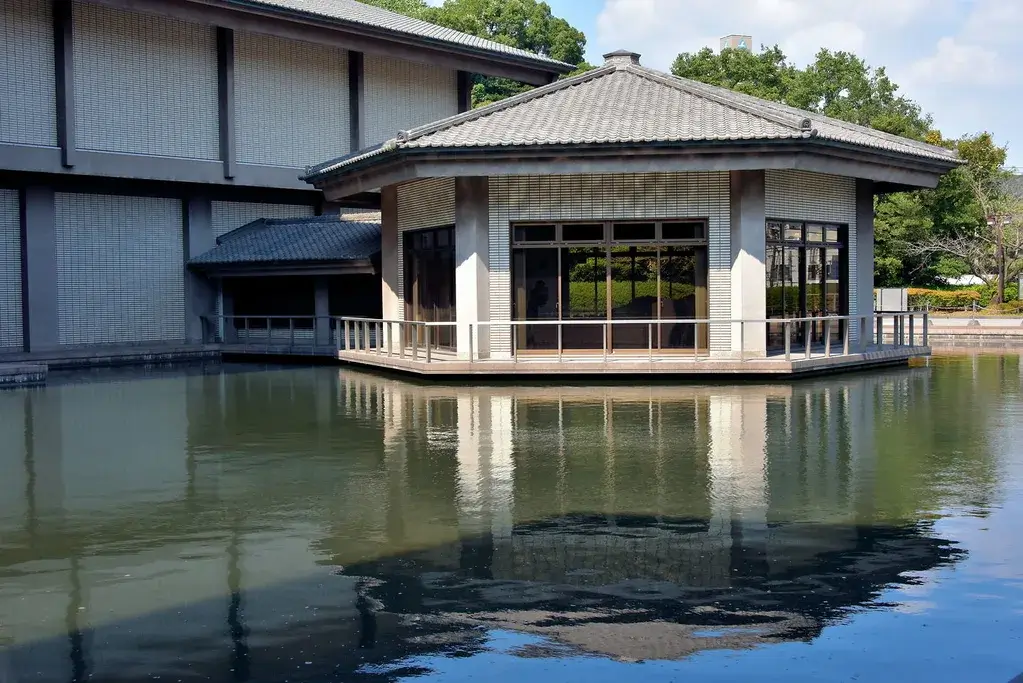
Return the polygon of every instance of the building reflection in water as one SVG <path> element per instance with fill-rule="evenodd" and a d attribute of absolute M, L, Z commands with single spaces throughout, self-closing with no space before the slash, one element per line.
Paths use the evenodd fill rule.
<path fill-rule="evenodd" d="M 627 660 L 683 657 L 703 649 L 740 648 L 814 636 L 853 608 L 871 605 L 884 587 L 905 582 L 903 575 L 955 561 L 962 553 L 934 534 L 923 513 L 990 495 L 994 471 L 974 405 L 932 430 L 906 430 L 903 425 L 930 418 L 931 372 L 921 369 L 777 386 L 443 387 L 322 368 L 272 372 L 198 373 L 0 395 L 3 410 L 17 408 L 24 429 L 0 431 L 0 440 L 18 451 L 1 462 L 17 482 L 16 505 L 0 508 L 0 616 L 15 632 L 0 635 L 2 683 L 24 680 L 104 680 L 137 674 L 220 680 L 307 680 L 355 673 L 391 678 L 405 671 L 408 656 L 481 649 L 487 629 L 502 628 L 540 635 L 580 651 Z M 975 445 L 970 461 L 951 466 L 938 445 L 946 428 Z M 114 479 L 75 476 L 106 447 L 122 469 Z M 98 432 L 93 416 L 164 416 Z M 43 625 L 60 595 L 65 637 L 47 638 Z"/>

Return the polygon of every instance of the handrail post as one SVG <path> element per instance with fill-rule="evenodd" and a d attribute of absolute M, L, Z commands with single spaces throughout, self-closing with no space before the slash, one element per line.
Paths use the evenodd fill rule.
<path fill-rule="evenodd" d="M 809 360 L 812 356 L 811 335 L 811 320 L 804 320 L 803 324 L 804 330 L 804 357 Z"/>
<path fill-rule="evenodd" d="M 791 322 L 788 320 L 784 320 L 784 341 L 785 359 L 787 362 L 791 362 Z"/>
<path fill-rule="evenodd" d="M 876 337 L 876 345 L 879 347 L 883 347 L 883 324 L 884 326 L 883 318 L 885 317 L 881 314 L 875 317 Z"/>
<path fill-rule="evenodd" d="M 929 319 L 929 311 L 925 310 L 923 314 L 922 323 L 922 344 L 924 347 L 928 347 Z"/>
<path fill-rule="evenodd" d="M 418 349 L 419 333 L 419 329 L 416 323 L 410 323 L 413 330 L 412 339 L 412 361 L 418 361 Z"/>
<path fill-rule="evenodd" d="M 289 317 L 289 349 L 294 348 L 294 318 Z M 315 320 L 314 318 L 314 331 L 315 329 Z"/>
<path fill-rule="evenodd" d="M 699 323 L 694 321 L 694 335 L 693 339 L 694 341 L 694 356 L 695 362 L 699 362 Z M 708 347 L 708 357 L 710 352 Z"/>
<path fill-rule="evenodd" d="M 824 318 L 824 333 L 825 355 L 826 358 L 831 356 L 831 322 L 830 318 Z"/>
<path fill-rule="evenodd" d="M 349 352 L 350 348 L 350 322 L 348 319 L 344 319 L 343 323 L 344 343 L 344 350 Z"/>
<path fill-rule="evenodd" d="M 653 353 L 653 327 L 652 323 L 648 323 L 648 358 L 652 363 Z"/>
<path fill-rule="evenodd" d="M 558 358 L 559 363 L 563 362 L 563 323 L 559 320 L 556 325 Z"/>
<path fill-rule="evenodd" d="M 911 347 L 915 345 L 915 314 L 910 312 L 909 317 L 909 338 L 908 340 Z"/>
<path fill-rule="evenodd" d="M 430 364 L 431 360 L 431 328 L 428 324 L 424 325 L 425 329 L 425 340 L 426 363 Z"/>
<path fill-rule="evenodd" d="M 266 347 L 267 351 L 271 350 L 270 349 L 271 339 L 272 333 L 271 322 L 271 318 L 267 316 L 266 321 L 267 330 Z"/>
<path fill-rule="evenodd" d="M 847 357 L 850 353 L 850 340 L 852 320 L 847 318 L 843 327 L 843 355 Z"/>
<path fill-rule="evenodd" d="M 511 341 L 510 346 L 511 358 L 513 363 L 517 363 L 517 325 L 510 323 L 509 328 Z M 560 327 L 560 321 L 559 323 L 559 329 Z"/>
<path fill-rule="evenodd" d="M 387 321 L 383 323 L 386 327 L 387 349 L 387 356 L 390 357 L 393 355 L 393 334 L 394 326 L 393 321 Z"/>
<path fill-rule="evenodd" d="M 745 321 L 740 319 L 739 324 L 740 325 L 739 338 L 740 345 L 739 354 L 740 362 L 745 362 Z"/>
<path fill-rule="evenodd" d="M 364 349 L 367 353 L 371 351 L 371 330 L 370 323 L 367 321 L 363 323 L 364 345 Z"/>
<path fill-rule="evenodd" d="M 602 324 L 602 342 L 603 360 L 606 364 L 607 361 L 608 347 L 608 324 L 606 320 Z"/>
<path fill-rule="evenodd" d="M 474 349 L 475 346 L 473 338 L 473 324 L 469 322 L 468 329 L 469 359 L 469 363 L 472 364 L 473 363 Z"/>

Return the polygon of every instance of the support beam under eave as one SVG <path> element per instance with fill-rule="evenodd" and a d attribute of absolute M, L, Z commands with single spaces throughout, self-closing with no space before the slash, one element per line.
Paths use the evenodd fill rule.
<path fill-rule="evenodd" d="M 218 102 L 220 157 L 223 164 L 224 178 L 231 179 L 235 177 L 237 165 L 236 154 L 235 70 L 234 30 L 217 26 L 216 35 L 218 74 Z"/>
<path fill-rule="evenodd" d="M 349 151 L 354 152 L 363 148 L 363 132 L 365 116 L 364 65 L 364 55 L 360 52 L 349 52 L 348 57 L 349 71 L 348 75 L 349 93 L 349 106 L 350 134 Z"/>
<path fill-rule="evenodd" d="M 75 124 L 73 22 L 71 0 L 54 0 L 53 4 L 56 117 L 58 142 L 61 152 L 61 162 L 63 167 L 70 168 L 75 165 Z"/>

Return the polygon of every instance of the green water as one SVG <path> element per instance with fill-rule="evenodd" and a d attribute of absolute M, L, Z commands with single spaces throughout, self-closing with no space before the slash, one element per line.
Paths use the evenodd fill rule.
<path fill-rule="evenodd" d="M 48 388 L 0 392 L 0 681 L 223 680 L 522 680 L 960 680 L 1005 682 L 1023 671 L 1023 550 L 1017 549 L 1023 524 L 1023 370 L 1017 355 L 939 357 L 918 367 L 775 385 L 548 385 L 470 387 L 414 383 L 341 369 L 220 366 L 57 375 Z"/>

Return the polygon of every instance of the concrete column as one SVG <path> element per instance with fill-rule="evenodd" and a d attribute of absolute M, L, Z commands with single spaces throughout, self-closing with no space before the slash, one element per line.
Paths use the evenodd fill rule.
<path fill-rule="evenodd" d="M 350 137 L 349 144 L 351 153 L 360 150 L 364 146 L 363 137 L 363 132 L 365 117 L 364 75 L 364 56 L 362 52 L 350 51 L 348 55 L 349 73 L 349 101 Z"/>
<path fill-rule="evenodd" d="M 202 317 L 215 315 L 217 291 L 216 285 L 205 276 L 190 270 L 187 265 L 189 260 L 213 248 L 217 244 L 213 235 L 211 201 L 204 197 L 193 197 L 186 200 L 184 208 L 183 245 L 185 277 L 185 315 L 186 337 L 190 343 L 201 343 L 205 341 Z"/>
<path fill-rule="evenodd" d="M 22 194 L 21 215 L 23 318 L 24 342 L 27 351 L 36 352 L 56 349 L 59 345 L 59 325 L 54 190 L 49 187 L 33 186 L 25 189 Z"/>
<path fill-rule="evenodd" d="M 456 293 L 457 351 L 459 358 L 468 359 L 471 346 L 474 353 L 484 357 L 489 354 L 489 328 L 473 327 L 471 341 L 469 324 L 489 321 L 490 296 L 489 255 L 489 186 L 487 177 L 465 177 L 456 179 L 455 279 Z"/>
<path fill-rule="evenodd" d="M 855 273 L 851 268 L 849 274 L 849 291 L 855 290 L 857 294 L 856 310 L 849 312 L 859 315 L 869 315 L 873 314 L 874 298 L 873 292 L 874 276 L 874 201 L 873 182 L 865 179 L 856 179 L 856 229 L 855 240 L 857 260 Z M 858 335 L 860 325 L 854 325 L 852 332 Z"/>
<path fill-rule="evenodd" d="M 392 185 L 381 188 L 381 269 L 382 291 L 382 317 L 391 321 L 403 319 L 403 309 L 398 287 L 399 261 L 399 246 L 397 216 L 397 187 Z M 389 326 L 385 326 L 384 342 L 386 345 L 392 331 Z M 398 342 L 396 338 L 391 343 L 395 346 Z"/>
<path fill-rule="evenodd" d="M 315 299 L 314 308 L 315 322 L 314 327 L 315 345 L 320 346 L 329 346 L 331 342 L 331 322 L 330 318 L 328 278 L 324 276 L 319 276 L 314 279 L 314 295 Z"/>
<path fill-rule="evenodd" d="M 66 169 L 74 166 L 76 159 L 75 122 L 73 25 L 72 14 L 72 2 L 68 0 L 55 0 L 53 4 L 54 34 L 55 95 L 58 144 L 61 150 L 61 163 Z"/>
<path fill-rule="evenodd" d="M 220 143 L 220 157 L 223 164 L 223 176 L 229 179 L 235 177 L 237 164 L 236 155 L 235 75 L 235 57 L 234 30 L 217 26 L 216 33 L 218 72 L 218 116 Z"/>
<path fill-rule="evenodd" d="M 732 171 L 730 177 L 731 297 L 731 319 L 762 320 L 766 315 L 766 275 L 765 212 L 765 176 L 763 170 L 755 171 Z M 762 357 L 766 355 L 766 327 L 763 323 L 745 324 L 743 331 L 738 323 L 732 326 L 732 350 L 736 355 L 740 349 L 740 336 L 742 336 L 742 347 L 747 357 Z"/>

